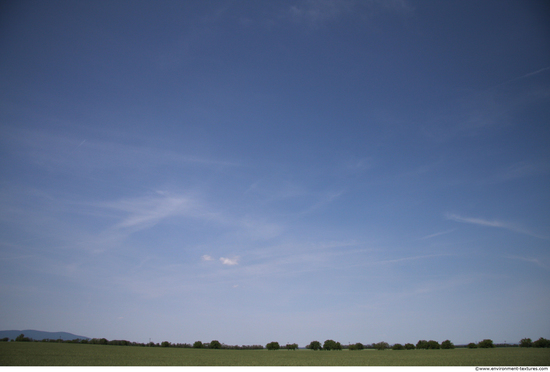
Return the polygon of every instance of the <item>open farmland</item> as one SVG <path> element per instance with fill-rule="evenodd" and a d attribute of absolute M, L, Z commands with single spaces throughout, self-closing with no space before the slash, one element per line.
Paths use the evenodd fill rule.
<path fill-rule="evenodd" d="M 7 366 L 531 366 L 550 365 L 550 348 L 516 348 L 425 350 L 396 351 L 390 350 L 379 351 L 373 350 L 349 351 L 315 351 L 302 349 L 295 351 L 280 350 L 276 351 L 262 350 L 222 350 L 182 348 L 137 347 L 35 342 L 27 343 L 12 342 L 0 344 L 0 365 Z"/>

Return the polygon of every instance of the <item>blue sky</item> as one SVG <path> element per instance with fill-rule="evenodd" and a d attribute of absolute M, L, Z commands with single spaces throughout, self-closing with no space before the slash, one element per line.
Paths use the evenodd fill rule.
<path fill-rule="evenodd" d="M 415 343 L 420 339 L 468 343 L 490 338 L 497 342 L 517 342 L 522 338 L 550 337 L 550 49 L 550 8 L 542 1 L 412 1 L 294 0 L 290 1 L 23 1 L 3 3 L 0 18 L 0 329 L 35 329 L 142 342 L 186 342 L 218 340 L 231 345 L 321 341 Z"/>

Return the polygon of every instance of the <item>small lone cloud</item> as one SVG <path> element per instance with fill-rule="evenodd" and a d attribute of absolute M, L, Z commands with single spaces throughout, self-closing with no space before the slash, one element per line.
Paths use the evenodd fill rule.
<path fill-rule="evenodd" d="M 211 256 L 207 255 L 203 255 L 202 258 L 203 261 L 211 261 L 214 259 Z"/>
<path fill-rule="evenodd" d="M 221 257 L 220 260 L 224 265 L 237 265 L 238 263 L 239 257 L 229 258 Z"/>

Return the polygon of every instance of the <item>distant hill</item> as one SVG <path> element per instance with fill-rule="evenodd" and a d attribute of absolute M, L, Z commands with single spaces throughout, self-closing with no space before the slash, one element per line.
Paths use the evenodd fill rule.
<path fill-rule="evenodd" d="M 49 332 L 34 330 L 4 330 L 0 332 L 0 339 L 7 337 L 14 340 L 21 334 L 25 334 L 23 335 L 34 340 L 53 339 L 61 339 L 65 341 L 69 340 L 80 339 L 91 339 L 84 336 L 80 336 L 73 334 L 65 332 Z"/>

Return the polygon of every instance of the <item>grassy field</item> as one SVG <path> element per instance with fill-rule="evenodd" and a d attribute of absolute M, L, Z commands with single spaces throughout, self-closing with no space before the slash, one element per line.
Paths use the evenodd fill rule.
<path fill-rule="evenodd" d="M 226 350 L 135 347 L 85 344 L 2 342 L 0 346 L 0 365 L 5 366 L 542 366 L 550 366 L 550 349 L 530 348 L 505 348 L 483 349 L 380 351 L 371 350 L 353 351 L 322 351 L 300 350 L 294 351 L 280 350 L 276 351 L 260 350 Z"/>

